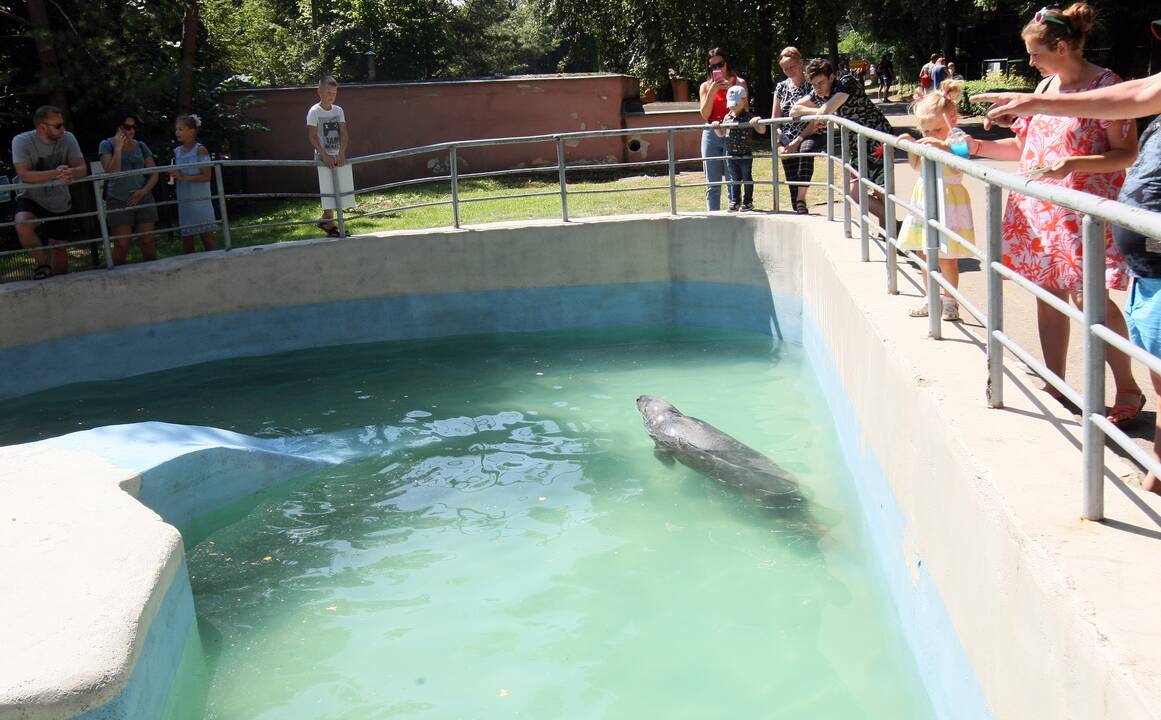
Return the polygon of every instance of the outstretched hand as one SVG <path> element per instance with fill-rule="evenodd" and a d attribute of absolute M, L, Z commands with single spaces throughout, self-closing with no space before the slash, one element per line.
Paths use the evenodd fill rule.
<path fill-rule="evenodd" d="M 992 104 L 984 118 L 984 128 L 989 130 L 993 123 L 1002 127 L 1009 127 L 1016 118 L 1023 116 L 1029 116 L 1035 114 L 1034 104 L 1037 96 L 1033 93 L 997 92 L 976 94 L 971 96 L 971 102 L 988 103 Z"/>

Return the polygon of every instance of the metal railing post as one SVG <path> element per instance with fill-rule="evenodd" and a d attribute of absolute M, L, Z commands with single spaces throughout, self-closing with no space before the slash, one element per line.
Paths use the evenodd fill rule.
<path fill-rule="evenodd" d="M 96 198 L 96 202 L 98 221 L 102 239 L 102 243 L 105 256 L 106 268 L 112 270 L 114 267 L 107 221 L 106 208 L 103 195 L 104 180 L 98 179 L 93 182 L 93 186 Z"/>
<path fill-rule="evenodd" d="M 453 144 L 449 150 L 449 168 L 453 223 L 454 228 L 460 228 L 459 211 L 458 161 L 457 147 Z"/>
<path fill-rule="evenodd" d="M 857 161 L 858 173 L 855 186 L 858 192 L 858 204 L 861 262 L 870 262 L 869 243 L 869 232 L 867 218 L 869 210 L 868 193 L 860 181 L 867 176 L 868 159 L 867 154 L 867 138 L 863 133 L 857 133 L 857 149 L 858 157 Z"/>
<path fill-rule="evenodd" d="M 568 212 L 566 182 L 566 172 L 563 139 L 557 136 L 556 141 L 556 146 L 558 165 L 559 187 L 560 190 L 562 221 L 569 222 Z"/>
<path fill-rule="evenodd" d="M 1083 452 L 1084 481 L 1082 518 L 1089 520 L 1099 520 L 1103 518 L 1104 481 L 1103 477 L 1104 433 L 1093 421 L 1094 415 L 1104 416 L 1105 403 L 1105 364 L 1106 348 L 1104 342 L 1091 331 L 1096 324 L 1105 325 L 1107 318 L 1107 307 L 1105 282 L 1105 223 L 1085 214 L 1082 225 L 1084 261 L 1083 266 L 1083 287 L 1085 332 L 1083 344 L 1084 349 L 1083 438 L 1082 444 Z"/>
<path fill-rule="evenodd" d="M 847 167 L 850 163 L 849 140 L 849 130 L 844 126 L 840 126 L 841 160 L 840 172 L 843 203 L 844 236 L 848 238 L 852 237 L 851 224 L 851 203 L 849 183 L 849 172 Z"/>
<path fill-rule="evenodd" d="M 888 144 L 884 144 L 884 216 L 886 243 L 887 290 L 890 295 L 898 294 L 897 270 L 895 203 L 890 199 L 895 193 L 894 152 L 894 147 Z"/>
<path fill-rule="evenodd" d="M 227 204 L 226 191 L 223 180 L 222 165 L 214 163 L 214 175 L 218 190 L 219 213 L 220 212 L 223 231 L 223 245 L 225 250 L 230 250 L 232 246 L 230 227 L 227 210 Z"/>
<path fill-rule="evenodd" d="M 675 132 L 672 128 L 667 131 L 667 152 L 670 206 L 670 211 L 671 215 L 677 215 L 676 178 Z"/>
<path fill-rule="evenodd" d="M 939 219 L 939 185 L 937 176 L 938 164 L 933 160 L 924 157 L 923 162 L 925 246 L 927 276 L 927 298 L 929 329 L 929 336 L 935 339 L 941 339 L 941 319 L 942 305 L 940 299 L 940 288 L 932 274 L 938 272 L 939 242 L 939 232 L 929 221 Z"/>
<path fill-rule="evenodd" d="M 772 210 L 776 213 L 780 211 L 780 196 L 779 166 L 777 149 L 779 144 L 780 125 L 772 124 L 769 129 L 771 144 L 772 180 L 773 200 Z M 788 185 L 792 207 L 796 187 Z"/>
<path fill-rule="evenodd" d="M 985 272 L 987 303 L 986 325 L 988 374 L 987 397 L 989 407 L 1003 408 L 1003 374 L 1004 346 L 995 335 L 1003 330 L 1003 278 L 992 267 L 992 263 L 1002 263 L 1002 189 L 988 182 L 985 186 L 985 209 L 986 221 Z"/>
<path fill-rule="evenodd" d="M 825 127 L 826 135 L 827 169 L 827 220 L 833 222 L 834 220 L 834 163 L 835 159 L 834 152 L 834 142 L 833 129 L 831 121 L 827 119 Z"/>
<path fill-rule="evenodd" d="M 333 165 L 331 169 L 337 224 L 340 237 L 346 237 L 345 220 L 342 200 L 338 165 Z"/>

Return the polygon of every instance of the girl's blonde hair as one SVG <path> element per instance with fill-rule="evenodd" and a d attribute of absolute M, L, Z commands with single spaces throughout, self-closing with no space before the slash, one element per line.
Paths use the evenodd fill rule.
<path fill-rule="evenodd" d="M 963 95 L 965 84 L 963 80 L 948 79 L 941 82 L 939 90 L 931 92 L 912 103 L 908 111 L 921 121 L 946 116 L 956 116 L 958 112 L 958 104 Z"/>

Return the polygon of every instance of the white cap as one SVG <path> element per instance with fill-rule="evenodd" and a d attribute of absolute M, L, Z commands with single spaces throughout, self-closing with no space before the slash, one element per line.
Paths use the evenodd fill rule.
<path fill-rule="evenodd" d="M 738 84 L 730 87 L 727 91 L 726 96 L 726 103 L 728 107 L 740 106 L 747 96 L 746 90 L 743 85 Z"/>

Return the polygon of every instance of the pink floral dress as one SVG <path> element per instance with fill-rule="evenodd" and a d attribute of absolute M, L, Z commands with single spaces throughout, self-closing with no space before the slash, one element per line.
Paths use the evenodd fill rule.
<path fill-rule="evenodd" d="M 1082 213 L 1014 192 L 1009 194 L 1003 221 L 1003 263 L 1040 286 L 1051 289 L 1078 291 L 1082 289 Z M 1131 121 L 1113 121 L 1036 115 L 1029 118 L 1021 118 L 1011 127 L 1024 142 L 1019 168 L 1020 172 L 1050 165 L 1059 158 L 1102 154 L 1110 149 L 1108 134 L 1110 127 L 1119 126 L 1111 132 L 1131 132 Z M 1124 170 L 1110 173 L 1071 173 L 1062 179 L 1041 178 L 1041 182 L 1070 188 L 1115 200 L 1125 177 Z M 1105 242 L 1106 270 L 1106 286 L 1110 289 L 1126 289 L 1130 278 L 1126 262 L 1113 243 L 1111 227 L 1107 225 Z M 1120 83 L 1122 78 L 1105 68 L 1087 90 Z"/>

